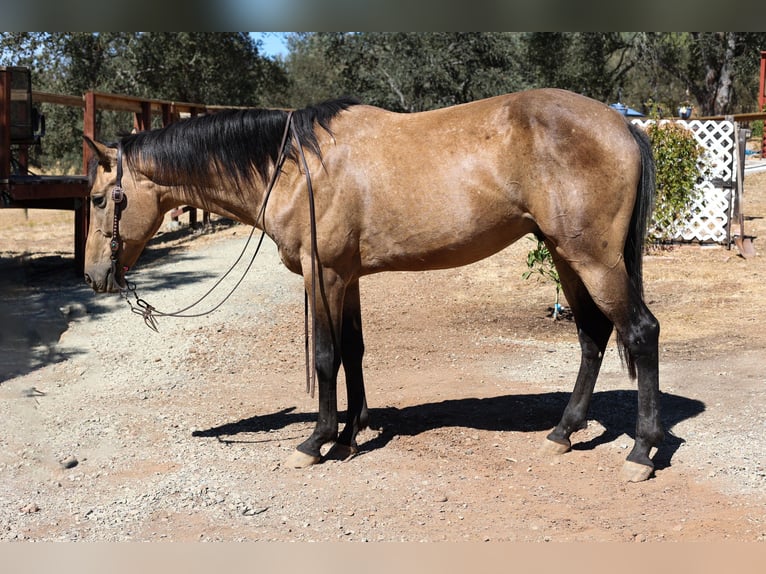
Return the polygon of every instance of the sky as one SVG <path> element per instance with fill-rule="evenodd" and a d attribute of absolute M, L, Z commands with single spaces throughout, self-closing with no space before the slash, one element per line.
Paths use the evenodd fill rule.
<path fill-rule="evenodd" d="M 262 41 L 262 51 L 265 55 L 270 57 L 281 56 L 285 56 L 287 53 L 287 46 L 285 40 L 286 32 L 251 32 L 252 36 L 257 40 Z"/>

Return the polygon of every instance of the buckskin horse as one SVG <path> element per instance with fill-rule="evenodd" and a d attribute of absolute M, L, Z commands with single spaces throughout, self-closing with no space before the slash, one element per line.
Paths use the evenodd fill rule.
<path fill-rule="evenodd" d="M 399 114 L 343 98 L 298 110 L 232 109 L 181 121 L 163 128 L 129 135 L 111 146 L 86 139 L 94 154 L 89 171 L 91 214 L 86 246 L 85 280 L 97 293 L 125 290 L 125 276 L 170 209 L 183 205 L 198 207 L 261 229 L 273 240 L 287 269 L 302 276 L 315 329 L 312 366 L 318 385 L 318 418 L 312 434 L 288 457 L 287 465 L 301 468 L 322 461 L 322 445 L 334 442 L 334 456 L 350 455 L 357 451 L 356 434 L 369 423 L 362 368 L 364 349 L 358 279 L 369 274 L 392 270 L 421 271 L 466 265 L 492 255 L 528 233 L 543 240 L 552 255 L 576 323 L 581 350 L 581 362 L 574 388 L 561 420 L 545 439 L 542 452 L 553 455 L 571 449 L 570 434 L 583 427 L 607 343 L 613 331 L 630 377 L 637 380 L 638 404 L 634 446 L 622 468 L 625 481 L 644 481 L 654 472 L 651 451 L 664 438 L 659 412 L 658 353 L 659 324 L 644 302 L 642 271 L 643 242 L 654 200 L 654 164 L 647 136 L 606 105 L 561 89 L 529 90 L 426 112 Z M 344 428 L 338 434 L 337 375 L 342 364 L 346 378 L 347 414 Z"/>

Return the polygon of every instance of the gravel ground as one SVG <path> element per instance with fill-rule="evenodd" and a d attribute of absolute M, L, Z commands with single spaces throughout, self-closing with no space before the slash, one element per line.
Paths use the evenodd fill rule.
<path fill-rule="evenodd" d="M 275 322 L 280 305 L 301 295 L 300 281 L 280 266 L 274 245 L 268 242 L 248 278 L 249 289 L 237 292 L 223 309 L 207 317 L 191 319 L 159 319 L 159 334 L 145 327 L 141 318 L 130 314 L 126 302 L 114 296 L 98 298 L 76 278 L 46 266 L 45 261 L 29 262 L 21 272 L 39 286 L 31 303 L 35 329 L 15 344 L 9 332 L 2 340 L 11 351 L 0 389 L 3 426 L 0 461 L 3 474 L 21 478 L 0 484 L 0 539 L 17 539 L 24 523 L 46 515 L 57 517 L 52 525 L 40 520 L 39 532 L 30 537 L 45 539 L 115 539 L 114 530 L 124 531 L 116 539 L 130 539 L 131 523 L 148 513 L 182 512 L 190 508 L 214 508 L 223 514 L 257 515 L 264 508 L 249 493 L 238 493 L 233 484 L 243 477 L 232 477 L 209 484 L 209 443 L 188 440 L 195 429 L 184 407 L 154 412 L 143 405 L 205 397 L 210 378 L 227 376 L 228 366 L 216 363 L 203 377 L 189 358 L 210 346 L 209 340 L 233 321 L 262 328 Z M 167 256 L 160 245 L 153 255 L 173 257 L 172 267 L 148 265 L 134 276 L 143 295 L 159 310 L 175 310 L 203 295 L 213 280 L 222 274 L 244 245 L 244 239 L 235 238 L 225 242 L 213 242 L 197 250 L 182 250 Z M 30 324 L 30 305 L 7 308 L 13 334 Z M 61 519 L 82 527 L 51 537 L 44 534 L 46 526 L 62 526 Z M 174 444 L 172 457 L 162 458 L 166 440 Z M 254 464 L 263 465 L 258 449 L 249 449 Z M 100 490 L 117 479 L 121 482 L 118 490 Z M 236 386 L 227 391 L 236 396 Z M 219 408 L 213 403 L 202 408 Z"/>
<path fill-rule="evenodd" d="M 663 294 L 654 304 L 665 323 L 662 374 L 668 440 L 658 453 L 657 476 L 643 484 L 627 486 L 618 480 L 619 468 L 632 442 L 636 391 L 623 372 L 613 347 L 608 352 L 588 429 L 577 433 L 574 452 L 554 459 L 541 459 L 536 449 L 563 409 L 577 368 L 577 344 L 570 326 L 529 310 L 544 307 L 549 294 L 522 279 L 524 244 L 473 267 L 425 274 L 393 274 L 371 277 L 362 285 L 366 324 L 368 396 L 375 426 L 360 435 L 361 454 L 349 462 L 331 461 L 298 472 L 281 464 L 313 427 L 317 402 L 304 392 L 302 281 L 281 267 L 274 247 L 268 242 L 242 287 L 215 314 L 193 319 L 159 319 L 159 333 L 152 332 L 116 297 L 96 297 L 55 258 L 37 257 L 21 265 L 3 260 L 0 340 L 5 358 L 0 385 L 0 540 L 73 540 L 525 541 L 765 540 L 766 424 L 762 342 L 757 322 L 739 321 L 736 337 L 717 347 L 715 334 L 691 337 L 670 314 L 700 294 L 680 290 L 661 270 L 684 264 L 690 277 L 721 252 L 699 251 L 648 258 L 647 271 Z M 202 294 L 240 252 L 247 230 L 236 225 L 192 240 L 158 238 L 133 276 L 141 295 L 159 309 L 178 309 Z M 730 275 L 742 262 L 728 259 L 713 266 Z M 762 262 L 746 267 L 758 286 Z"/>

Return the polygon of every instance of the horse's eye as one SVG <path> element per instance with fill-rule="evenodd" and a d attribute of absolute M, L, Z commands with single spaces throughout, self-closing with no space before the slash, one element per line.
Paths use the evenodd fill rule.
<path fill-rule="evenodd" d="M 105 195 L 95 195 L 91 197 L 91 198 L 93 206 L 97 208 L 103 208 L 105 207 L 107 202 L 106 197 Z"/>

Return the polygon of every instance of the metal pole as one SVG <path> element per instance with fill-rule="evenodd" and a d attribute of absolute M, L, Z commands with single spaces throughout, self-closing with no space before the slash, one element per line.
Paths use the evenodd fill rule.
<path fill-rule="evenodd" d="M 765 111 L 766 103 L 766 51 L 761 51 L 760 56 L 760 77 L 758 101 L 759 105 L 759 112 Z M 762 158 L 766 157 L 766 130 L 763 130 L 762 137 L 762 141 L 761 156 Z"/>
<path fill-rule="evenodd" d="M 10 106 L 11 102 L 10 79 L 10 71 L 4 68 L 0 69 L 0 180 L 7 180 L 10 176 L 11 171 L 10 136 Z"/>

